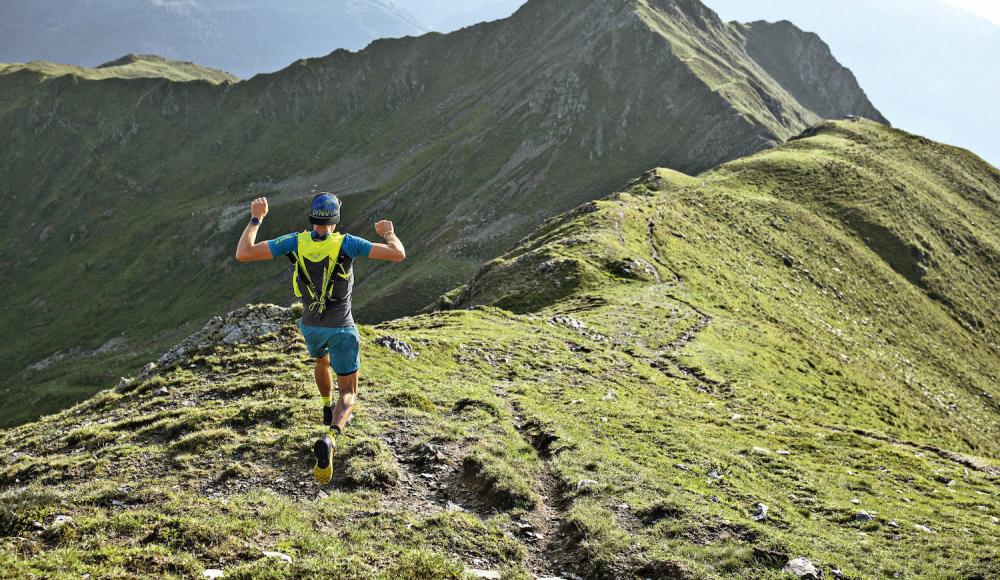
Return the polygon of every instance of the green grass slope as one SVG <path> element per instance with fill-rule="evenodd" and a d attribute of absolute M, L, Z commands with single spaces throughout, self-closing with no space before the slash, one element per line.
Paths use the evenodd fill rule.
<path fill-rule="evenodd" d="M 131 54 L 94 68 L 40 61 L 35 61 L 24 64 L 0 64 L 0 75 L 11 74 L 23 71 L 34 73 L 45 79 L 71 75 L 81 80 L 95 81 L 109 79 L 161 78 L 178 82 L 186 82 L 202 80 L 215 84 L 239 82 L 239 78 L 229 73 L 188 62 L 171 60 L 154 55 L 135 55 Z"/>
<path fill-rule="evenodd" d="M 998 174 L 974 156 L 871 123 L 829 123 L 803 139 L 694 178 L 667 170 L 654 171 L 622 192 L 551 221 L 512 252 L 488 265 L 464 288 L 443 299 L 449 305 L 492 304 L 401 319 L 365 329 L 361 408 L 337 453 L 335 482 L 320 491 L 309 479 L 309 442 L 319 431 L 317 402 L 304 347 L 288 314 L 258 307 L 228 316 L 229 321 L 267 317 L 268 333 L 247 343 L 225 346 L 210 332 L 179 358 L 166 357 L 153 373 L 41 421 L 0 432 L 7 459 L 0 473 L 0 567 L 10 575 L 199 575 L 204 568 L 223 569 L 228 577 L 460 577 L 467 568 L 496 570 L 511 578 L 575 574 L 590 578 L 780 578 L 789 560 L 804 556 L 828 576 L 989 578 L 1000 574 L 1000 450 L 997 445 L 1000 362 L 995 341 Z M 413 361 L 379 345 L 388 337 L 404 341 L 417 352 Z M 927 252 L 918 278 L 905 266 L 919 240 Z M 292 562 L 281 563 L 264 551 L 286 553 Z M 766 517 L 754 519 L 758 504 L 767 505 Z"/>
<path fill-rule="evenodd" d="M 341 51 L 238 83 L 174 82 L 161 78 L 123 78 L 122 70 L 158 68 L 145 60 L 92 71 L 18 71 L 0 75 L 0 131 L 7 137 L 0 149 L 0 264 L 7 275 L 1 281 L 0 326 L 20 339 L 0 345 L 0 389 L 11 403 L 0 412 L 0 424 L 8 425 L 61 408 L 93 392 L 96 365 L 106 382 L 135 364 L 161 334 L 250 302 L 287 300 L 287 263 L 238 270 L 230 258 L 253 196 L 269 195 L 273 211 L 260 236 L 274 237 L 304 227 L 304 208 L 312 189 L 334 189 L 345 195 L 345 227 L 350 233 L 371 237 L 375 219 L 394 219 L 411 255 L 401 269 L 360 264 L 359 277 L 369 290 L 357 299 L 361 317 L 375 321 L 415 312 L 537 227 L 544 219 L 606 194 L 652 166 L 696 172 L 779 143 L 822 117 L 839 116 L 845 109 L 806 108 L 796 97 L 809 83 L 787 90 L 749 56 L 743 34 L 697 2 L 532 0 L 511 18 L 441 35 L 378 41 L 359 53 Z M 881 118 L 856 85 L 826 90 L 860 104 L 849 112 Z M 86 355 L 119 338 L 116 359 L 97 365 Z M 838 79 L 844 69 L 828 54 L 812 65 Z M 37 372 L 31 366 L 61 353 L 60 363 Z"/>

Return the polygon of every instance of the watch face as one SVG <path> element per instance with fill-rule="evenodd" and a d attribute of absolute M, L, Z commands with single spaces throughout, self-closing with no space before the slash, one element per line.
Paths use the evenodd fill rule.
<path fill-rule="evenodd" d="M 251 221 L 251 223 L 255 225 L 259 225 L 260 223 L 260 219 L 256 217 L 253 217 Z"/>

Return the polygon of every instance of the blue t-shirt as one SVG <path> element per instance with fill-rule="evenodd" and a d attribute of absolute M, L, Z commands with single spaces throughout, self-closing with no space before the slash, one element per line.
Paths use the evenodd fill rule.
<path fill-rule="evenodd" d="M 343 252 L 353 259 L 360 257 L 368 257 L 373 246 L 372 242 L 349 234 L 343 240 L 341 248 Z M 298 247 L 298 233 L 291 233 L 273 240 L 268 241 L 268 246 L 273 258 L 297 251 Z"/>

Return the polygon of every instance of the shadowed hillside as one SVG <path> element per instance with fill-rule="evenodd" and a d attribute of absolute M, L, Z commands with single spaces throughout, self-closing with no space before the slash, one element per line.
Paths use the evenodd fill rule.
<path fill-rule="evenodd" d="M 309 366 L 289 310 L 255 306 L 220 318 L 135 378 L 61 414 L 0 433 L 8 458 L 0 473 L 0 563 L 13 574 L 104 573 L 197 575 L 209 567 L 231 576 L 456 578 L 468 569 L 500 571 L 504 577 L 778 578 L 813 567 L 825 577 L 993 577 L 1000 574 L 996 535 L 1000 522 L 998 424 L 997 272 L 1000 174 L 971 154 L 867 122 L 829 123 L 788 144 L 691 178 L 662 168 L 634 182 L 627 190 L 549 221 L 443 302 L 473 308 L 420 315 L 365 328 L 361 409 L 336 454 L 334 483 L 320 490 L 309 480 L 310 444 L 320 415 Z"/>
<path fill-rule="evenodd" d="M 358 54 L 341 51 L 235 84 L 180 83 L 154 78 L 89 80 L 87 75 L 50 76 L 37 66 L 0 73 L 0 128 L 9 138 L 0 153 L 0 198 L 9 210 L 0 215 L 5 300 L 0 323 L 22 340 L 0 346 L 0 385 L 31 406 L 17 404 L 0 413 L 0 423 L 9 424 L 87 396 L 96 382 L 109 382 L 215 313 L 260 300 L 286 301 L 288 264 L 276 263 L 262 269 L 238 269 L 230 257 L 252 196 L 269 195 L 273 210 L 260 236 L 274 237 L 302 227 L 309 191 L 333 188 L 345 195 L 346 231 L 371 238 L 375 219 L 394 219 L 411 255 L 402 269 L 361 265 L 357 309 L 362 320 L 382 320 L 417 311 L 553 215 L 613 191 L 635 175 L 659 165 L 693 173 L 782 142 L 823 118 L 853 114 L 882 119 L 849 74 L 824 50 L 813 50 L 812 75 L 789 72 L 795 83 L 784 87 L 771 72 L 784 61 L 772 46 L 766 67 L 751 56 L 765 31 L 750 38 L 745 27 L 724 23 L 696 0 L 623 0 L 605 1 L 533 0 L 510 18 L 448 34 L 379 41 Z"/>

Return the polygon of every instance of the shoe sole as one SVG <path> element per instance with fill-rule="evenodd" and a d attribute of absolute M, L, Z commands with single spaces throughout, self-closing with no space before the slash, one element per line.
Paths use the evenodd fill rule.
<path fill-rule="evenodd" d="M 314 453 L 316 457 L 317 467 L 321 469 L 329 468 L 333 449 L 332 441 L 327 437 L 323 437 L 315 442 L 314 447 Z"/>

